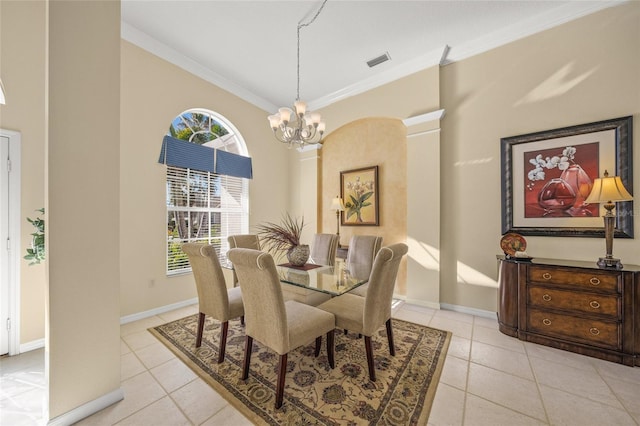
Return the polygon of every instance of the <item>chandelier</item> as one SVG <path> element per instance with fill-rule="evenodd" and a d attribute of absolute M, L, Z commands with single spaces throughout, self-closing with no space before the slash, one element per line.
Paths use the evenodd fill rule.
<path fill-rule="evenodd" d="M 327 0 L 324 1 L 314 17 L 308 23 L 298 23 L 297 30 L 297 94 L 293 109 L 286 107 L 279 108 L 278 113 L 268 116 L 269 122 L 275 137 L 279 141 L 288 144 L 290 148 L 295 145 L 302 148 L 306 145 L 317 144 L 321 141 L 325 130 L 325 122 L 321 120 L 320 113 L 307 111 L 307 107 L 306 103 L 300 100 L 300 32 L 301 28 L 312 24 L 316 19 L 326 4 Z"/>

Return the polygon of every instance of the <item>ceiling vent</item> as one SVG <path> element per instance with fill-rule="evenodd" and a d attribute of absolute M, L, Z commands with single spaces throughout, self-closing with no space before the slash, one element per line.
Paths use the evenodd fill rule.
<path fill-rule="evenodd" d="M 368 61 L 367 60 L 367 65 L 371 68 L 385 62 L 390 60 L 391 59 L 387 51 L 385 53 L 379 56 Z"/>

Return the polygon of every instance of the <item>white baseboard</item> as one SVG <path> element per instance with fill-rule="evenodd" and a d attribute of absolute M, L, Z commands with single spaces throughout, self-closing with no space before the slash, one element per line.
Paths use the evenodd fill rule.
<path fill-rule="evenodd" d="M 120 323 L 121 325 L 153 316 L 198 303 L 198 297 L 173 304 L 163 306 L 146 311 L 141 312 L 134 314 L 128 315 L 120 318 Z"/>
<path fill-rule="evenodd" d="M 404 300 L 406 303 L 423 307 L 439 310 L 441 309 L 441 304 L 437 302 L 432 302 L 419 299 L 409 299 L 405 297 Z"/>
<path fill-rule="evenodd" d="M 48 421 L 46 425 L 57 426 L 64 426 L 71 425 L 98 412 L 115 403 L 124 399 L 124 392 L 122 388 L 119 388 L 111 392 L 78 407 L 55 418 Z"/>
<path fill-rule="evenodd" d="M 43 338 L 35 340 L 22 344 L 20 344 L 19 348 L 19 352 L 20 354 L 45 347 L 45 340 L 46 339 Z"/>
<path fill-rule="evenodd" d="M 442 303 L 441 305 L 441 309 L 464 313 L 476 316 L 488 318 L 492 319 L 496 319 L 496 312 L 492 311 L 481 310 L 479 309 L 463 306 L 458 305 L 454 305 Z"/>

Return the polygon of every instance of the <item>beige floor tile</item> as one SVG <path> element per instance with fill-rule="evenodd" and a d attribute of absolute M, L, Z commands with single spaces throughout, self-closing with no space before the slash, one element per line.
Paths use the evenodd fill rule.
<path fill-rule="evenodd" d="M 250 426 L 254 424 L 245 417 L 237 410 L 231 405 L 227 405 L 213 416 L 201 425 L 204 426 Z"/>
<path fill-rule="evenodd" d="M 157 316 L 165 323 L 180 319 L 189 316 L 199 313 L 199 308 L 197 303 L 192 305 L 191 305 L 168 312 L 160 314 Z"/>
<path fill-rule="evenodd" d="M 166 396 L 117 423 L 116 426 L 140 426 L 144 425 L 165 426 L 191 426 L 192 424 L 184 415 L 172 400 Z"/>
<path fill-rule="evenodd" d="M 588 399 L 556 389 L 541 385 L 540 389 L 551 424 L 555 425 L 580 426 L 598 426 L 603 425 L 630 426 L 635 424 L 634 420 L 628 413 L 623 410 L 615 408 L 605 404 Z M 584 395 L 589 392 L 583 392 Z"/>
<path fill-rule="evenodd" d="M 394 318 L 422 325 L 428 325 L 431 320 L 432 316 L 430 315 L 426 315 L 423 313 L 401 308 L 391 316 Z"/>
<path fill-rule="evenodd" d="M 210 387 L 210 386 L 200 379 L 197 379 L 171 393 L 172 398 L 193 423 L 200 424 L 215 414 L 227 405 L 227 401 Z"/>
<path fill-rule="evenodd" d="M 468 395 L 465 407 L 465 417 L 464 426 L 512 426 L 545 425 L 547 423 L 520 413 L 473 395 Z"/>
<path fill-rule="evenodd" d="M 474 319 L 474 325 L 490 328 L 498 329 L 498 323 L 497 318 L 489 318 L 485 317 L 475 316 Z"/>
<path fill-rule="evenodd" d="M 465 392 L 447 385 L 443 383 L 439 383 L 428 420 L 428 425 L 433 426 L 455 426 L 463 424 L 463 417 L 465 401 Z"/>
<path fill-rule="evenodd" d="M 632 367 L 621 364 L 615 363 L 593 358 L 590 358 L 592 364 L 601 375 L 635 383 L 640 383 L 640 367 Z"/>
<path fill-rule="evenodd" d="M 404 302 L 401 306 L 402 309 L 415 312 L 421 313 L 427 316 L 433 316 L 437 310 L 438 309 L 435 309 L 423 306 L 416 305 L 405 303 Z"/>
<path fill-rule="evenodd" d="M 467 360 L 471 359 L 470 358 L 471 340 L 454 335 L 452 336 L 447 354 L 448 355 Z"/>
<path fill-rule="evenodd" d="M 530 361 L 538 383 L 588 398 L 595 401 L 607 404 L 616 408 L 622 409 L 622 405 L 605 382 L 597 372 L 592 372 L 568 366 L 567 365 L 532 357 Z"/>
<path fill-rule="evenodd" d="M 445 362 L 443 370 L 440 379 L 440 383 L 444 383 L 461 390 L 466 390 L 469 361 L 451 356 L 447 356 Z"/>
<path fill-rule="evenodd" d="M 447 319 L 472 324 L 474 320 L 474 316 L 469 314 L 454 311 L 450 310 L 445 310 L 441 309 L 434 312 L 434 318 Z"/>
<path fill-rule="evenodd" d="M 149 328 L 157 326 L 166 322 L 157 316 L 153 316 L 121 325 L 120 330 L 121 336 L 127 336 L 130 334 L 139 332 L 147 330 Z"/>
<path fill-rule="evenodd" d="M 514 337 L 508 336 L 502 333 L 496 328 L 490 328 L 477 325 L 473 327 L 473 340 L 476 341 L 514 351 L 525 353 L 525 351 L 523 342 Z"/>
<path fill-rule="evenodd" d="M 193 371 L 177 358 L 174 359 L 155 367 L 150 370 L 152 374 L 165 390 L 170 393 L 192 381 L 198 377 Z"/>
<path fill-rule="evenodd" d="M 534 380 L 533 374 L 529 362 L 527 355 L 522 353 L 486 344 L 478 341 L 473 341 L 471 348 L 471 361 L 489 367 L 530 380 Z"/>
<path fill-rule="evenodd" d="M 593 362 L 594 358 L 588 357 L 571 352 L 561 350 L 529 342 L 524 342 L 524 344 L 527 354 L 531 357 L 539 358 L 567 365 L 575 368 L 579 368 L 588 371 L 596 371 Z"/>
<path fill-rule="evenodd" d="M 540 396 L 535 382 L 477 364 L 471 363 L 468 381 L 468 392 L 495 403 L 504 407 L 508 407 L 527 416 L 533 417 L 541 421 L 545 421 L 546 417 Z"/>
<path fill-rule="evenodd" d="M 140 349 L 150 345 L 157 344 L 158 340 L 150 333 L 146 330 L 142 330 L 134 332 L 122 337 L 122 338 L 132 351 L 136 351 Z"/>
<path fill-rule="evenodd" d="M 134 353 L 132 352 L 121 356 L 121 382 L 143 372 L 146 371 L 146 368 Z"/>
<path fill-rule="evenodd" d="M 42 424 L 43 415 L 42 408 L 44 403 L 45 393 L 45 389 L 33 388 L 29 390 L 4 399 L 0 400 L 0 425 L 14 426 L 31 425 L 37 425 Z"/>
<path fill-rule="evenodd" d="M 120 351 L 121 355 L 124 355 L 131 352 L 131 350 L 129 347 L 121 337 L 120 344 Z"/>
<path fill-rule="evenodd" d="M 456 336 L 462 337 L 467 339 L 471 339 L 472 331 L 472 322 L 463 322 L 446 318 L 438 317 L 436 313 L 428 325 L 431 327 L 436 328 L 442 330 L 450 331 Z"/>
<path fill-rule="evenodd" d="M 135 351 L 135 353 L 148 370 L 166 362 L 176 357 L 165 345 L 156 340 L 156 343 L 144 347 Z"/>
<path fill-rule="evenodd" d="M 609 386 L 618 399 L 629 413 L 640 414 L 640 380 L 635 382 L 607 376 L 602 376 L 604 380 Z"/>

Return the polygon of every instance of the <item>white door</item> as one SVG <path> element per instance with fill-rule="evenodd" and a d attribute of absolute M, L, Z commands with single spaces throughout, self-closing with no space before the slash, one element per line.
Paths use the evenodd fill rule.
<path fill-rule="evenodd" d="M 20 226 L 20 133 L 11 131 L 0 130 L 0 355 L 6 354 L 13 355 L 19 353 L 19 326 L 18 322 L 19 314 L 18 308 L 19 304 Z"/>

